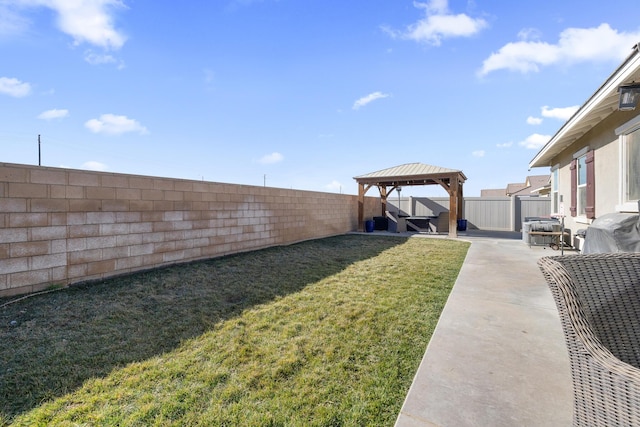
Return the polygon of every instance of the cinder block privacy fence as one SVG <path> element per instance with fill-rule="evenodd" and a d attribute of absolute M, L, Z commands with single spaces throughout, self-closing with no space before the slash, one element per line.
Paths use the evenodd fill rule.
<path fill-rule="evenodd" d="M 37 291 L 56 285 L 66 285 L 168 265 L 346 233 L 358 229 L 358 196 L 165 178 L 0 163 L 0 297 Z M 379 214 L 381 204 L 379 198 L 366 198 L 365 215 L 369 217 Z"/>

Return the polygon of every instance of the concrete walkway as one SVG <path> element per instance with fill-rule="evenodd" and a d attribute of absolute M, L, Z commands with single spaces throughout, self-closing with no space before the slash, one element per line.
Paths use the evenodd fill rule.
<path fill-rule="evenodd" d="M 458 238 L 473 242 L 396 422 L 396 427 L 453 426 L 569 426 L 572 422 L 572 388 L 568 356 L 555 304 L 536 262 L 541 256 L 560 255 L 560 251 L 540 246 L 531 248 L 513 235 L 488 234 L 484 236 L 470 232 Z M 566 250 L 565 255 L 570 256 L 576 252 Z"/>

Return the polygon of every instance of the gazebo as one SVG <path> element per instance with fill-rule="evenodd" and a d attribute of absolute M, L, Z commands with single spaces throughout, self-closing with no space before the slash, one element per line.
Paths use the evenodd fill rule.
<path fill-rule="evenodd" d="M 404 186 L 440 185 L 446 190 L 450 198 L 449 221 L 449 237 L 457 237 L 457 220 L 462 218 L 463 212 L 463 184 L 466 180 L 466 176 L 461 171 L 419 163 L 410 163 L 354 177 L 358 184 L 358 225 L 360 231 L 364 230 L 364 198 L 367 191 L 373 187 L 378 187 L 382 204 L 382 216 L 386 216 L 387 206 L 387 198 L 394 190 L 398 190 Z"/>

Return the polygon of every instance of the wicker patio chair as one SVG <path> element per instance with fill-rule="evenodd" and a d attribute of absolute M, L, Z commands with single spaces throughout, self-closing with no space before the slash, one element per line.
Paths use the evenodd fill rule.
<path fill-rule="evenodd" d="M 640 426 L 640 253 L 608 253 L 602 254 L 559 256 L 541 258 L 538 263 L 551 290 L 558 309 L 569 354 L 574 392 L 573 426 Z"/>

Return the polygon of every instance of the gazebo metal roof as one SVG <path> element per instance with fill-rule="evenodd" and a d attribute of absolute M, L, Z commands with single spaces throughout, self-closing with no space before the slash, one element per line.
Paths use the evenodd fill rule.
<path fill-rule="evenodd" d="M 449 178 L 454 175 L 458 177 L 462 182 L 466 181 L 466 176 L 459 170 L 452 169 L 420 163 L 409 163 L 354 177 L 358 183 L 373 183 L 377 185 L 384 183 L 387 185 L 423 185 L 438 184 L 437 180 L 444 178 Z"/>
<path fill-rule="evenodd" d="M 388 194 L 404 186 L 431 185 L 440 185 L 450 194 L 449 231 L 449 237 L 457 237 L 457 220 L 462 217 L 463 184 L 467 179 L 462 171 L 419 163 L 409 163 L 354 177 L 359 187 L 359 229 L 364 229 L 364 195 L 371 187 L 375 186 L 379 188 L 382 204 L 382 215 L 386 216 L 386 202 Z"/>

